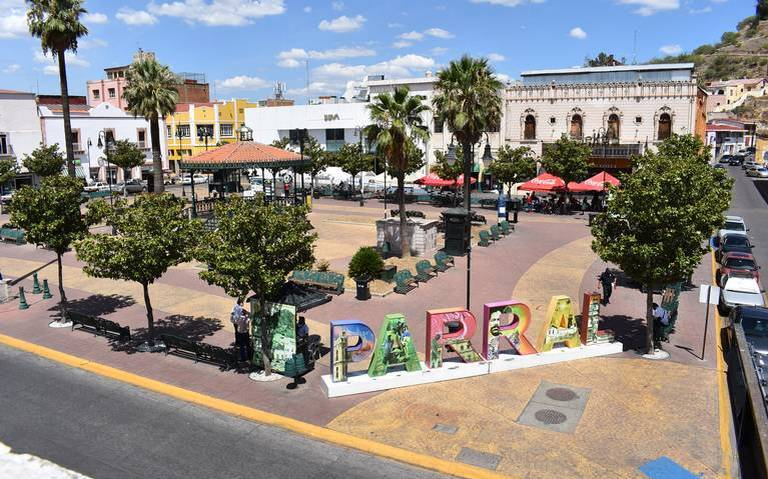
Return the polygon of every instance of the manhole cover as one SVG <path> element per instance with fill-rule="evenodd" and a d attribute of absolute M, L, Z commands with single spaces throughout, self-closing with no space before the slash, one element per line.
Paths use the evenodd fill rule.
<path fill-rule="evenodd" d="M 536 412 L 534 416 L 537 420 L 543 423 L 548 425 L 561 424 L 567 420 L 567 416 L 564 414 L 558 411 L 550 409 L 543 409 Z"/>
<path fill-rule="evenodd" d="M 569 389 L 561 387 L 554 387 L 556 388 L 551 388 L 546 391 L 546 396 L 553 400 L 566 402 L 577 398 L 577 394 L 573 391 Z"/>

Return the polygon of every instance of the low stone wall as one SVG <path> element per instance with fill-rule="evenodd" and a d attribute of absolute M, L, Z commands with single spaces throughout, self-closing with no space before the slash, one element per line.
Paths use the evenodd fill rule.
<path fill-rule="evenodd" d="M 437 249 L 438 227 L 440 221 L 414 218 L 408 218 L 407 232 L 412 256 L 424 256 L 428 255 Z M 377 234 L 377 247 L 382 248 L 385 242 L 389 244 L 391 253 L 395 255 L 401 255 L 400 242 L 400 222 L 399 218 L 390 218 L 386 219 L 381 219 L 376 221 Z"/>

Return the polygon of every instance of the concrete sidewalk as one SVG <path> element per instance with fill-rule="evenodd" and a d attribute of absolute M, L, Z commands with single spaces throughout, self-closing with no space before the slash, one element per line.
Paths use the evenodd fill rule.
<path fill-rule="evenodd" d="M 442 459 L 478 465 L 514 477 L 644 477 L 639 468 L 664 456 L 681 468 L 700 477 L 726 477 L 729 446 L 722 438 L 721 407 L 715 344 L 716 321 L 710 323 L 706 362 L 692 356 L 701 341 L 704 309 L 697 302 L 696 290 L 683 293 L 678 330 L 668 347 L 672 360 L 652 363 L 630 349 L 617 356 L 589 359 L 437 384 L 328 400 L 320 387 L 319 376 L 328 372 L 327 356 L 296 391 L 287 389 L 288 380 L 257 384 L 241 374 L 220 372 L 214 367 L 176 357 L 113 350 L 107 340 L 84 333 L 46 328 L 56 309 L 56 302 L 29 295 L 31 309 L 19 312 L 15 303 L 0 305 L 0 333 L 186 389 Z M 541 321 L 550 295 L 567 293 L 578 304 L 584 291 L 594 289 L 596 273 L 606 266 L 589 250 L 590 236 L 582 217 L 524 217 L 513 235 L 488 248 L 474 249 L 472 310 L 482 318 L 482 303 L 515 297 L 530 304 L 536 321 Z M 458 257 L 456 267 L 406 296 L 394 295 L 365 302 L 355 301 L 351 292 L 307 313 L 311 329 L 326 336 L 328 322 L 335 319 L 362 319 L 376 331 L 386 313 L 403 312 L 408 318 L 418 351 L 424 351 L 424 310 L 463 305 L 464 259 Z M 163 328 L 185 330 L 190 336 L 227 346 L 233 340 L 227 316 L 232 301 L 221 292 L 198 281 L 194 265 L 174 269 L 152 287 L 155 315 Z M 146 325 L 141 295 L 129 284 L 84 277 L 71 256 L 64 275 L 70 297 L 137 331 Z M 639 291 L 620 285 L 604 312 L 604 325 L 616 330 L 619 339 L 629 346 L 643 344 L 644 298 Z M 38 263 L 33 248 L 2 245 L 0 259 L 4 273 L 14 276 Z M 574 411 L 560 425 L 552 414 L 537 426 L 527 415 L 553 388 L 569 399 L 553 405 Z M 711 271 L 708 258 L 693 277 L 696 284 L 707 281 Z"/>

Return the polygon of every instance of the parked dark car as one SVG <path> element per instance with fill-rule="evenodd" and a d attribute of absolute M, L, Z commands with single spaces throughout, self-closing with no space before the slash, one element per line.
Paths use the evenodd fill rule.
<path fill-rule="evenodd" d="M 733 234 L 728 234 L 723 237 L 720 242 L 719 248 L 716 253 L 716 258 L 720 263 L 725 255 L 732 252 L 751 253 L 753 246 L 746 235 L 737 233 L 731 233 Z"/>
<path fill-rule="evenodd" d="M 139 193 L 147 191 L 147 187 L 138 177 L 133 179 L 129 179 L 125 184 L 118 184 L 116 190 L 122 192 L 124 191 L 128 193 Z"/>
<path fill-rule="evenodd" d="M 732 166 L 739 166 L 744 163 L 745 159 L 745 155 L 735 155 L 730 158 L 728 163 Z"/>
<path fill-rule="evenodd" d="M 732 156 L 733 155 L 724 155 L 720 158 L 719 162 L 722 163 L 729 163 Z"/>

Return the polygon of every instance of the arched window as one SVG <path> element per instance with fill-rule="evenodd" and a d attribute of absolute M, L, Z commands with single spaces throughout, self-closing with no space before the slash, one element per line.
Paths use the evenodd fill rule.
<path fill-rule="evenodd" d="M 527 115 L 525 119 L 524 128 L 524 140 L 532 140 L 536 139 L 536 121 L 534 115 Z"/>
<path fill-rule="evenodd" d="M 620 135 L 620 122 L 618 114 L 611 114 L 608 119 L 608 123 L 607 134 L 609 139 L 612 140 L 619 139 Z"/>
<path fill-rule="evenodd" d="M 582 115 L 575 114 L 571 117 L 570 130 L 570 135 L 572 138 L 581 139 L 583 136 L 583 126 Z"/>
<path fill-rule="evenodd" d="M 658 132 L 657 139 L 661 141 L 667 139 L 671 136 L 672 126 L 671 116 L 668 113 L 664 113 L 659 116 L 658 127 Z"/>

